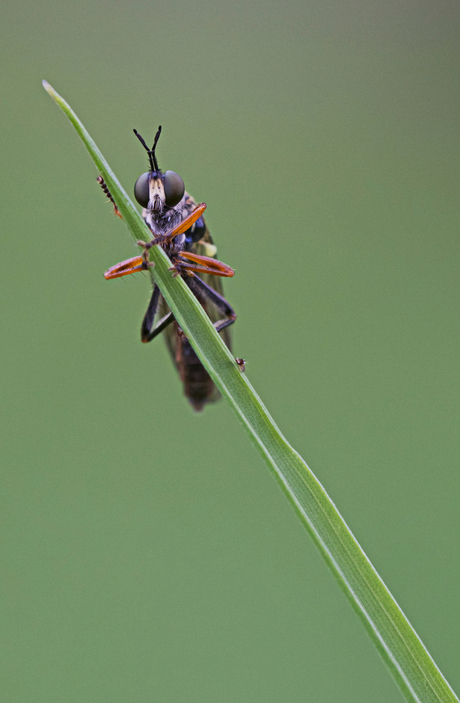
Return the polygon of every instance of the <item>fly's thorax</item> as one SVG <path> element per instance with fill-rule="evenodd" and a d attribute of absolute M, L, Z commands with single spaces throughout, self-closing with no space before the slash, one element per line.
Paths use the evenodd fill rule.
<path fill-rule="evenodd" d="M 143 218 L 150 229 L 155 236 L 165 234 L 178 225 L 195 209 L 196 203 L 189 194 L 185 192 L 183 197 L 177 205 L 168 208 L 164 202 L 162 211 L 156 211 L 150 208 L 150 199 L 148 207 L 143 209 L 142 214 Z"/>

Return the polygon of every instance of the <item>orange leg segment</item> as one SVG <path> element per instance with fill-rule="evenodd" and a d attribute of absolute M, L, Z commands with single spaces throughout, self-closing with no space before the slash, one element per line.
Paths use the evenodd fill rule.
<path fill-rule="evenodd" d="M 181 258 L 189 260 L 194 263 L 190 265 L 186 263 L 180 262 L 179 267 L 188 270 L 200 272 L 223 277 L 233 277 L 234 271 L 231 267 L 213 258 L 197 255 L 193 253 L 180 250 L 179 255 Z"/>
<path fill-rule="evenodd" d="M 193 210 L 191 214 L 186 217 L 182 222 L 164 236 L 169 240 L 171 240 L 175 237 L 187 231 L 199 218 L 203 214 L 207 207 L 205 203 L 201 203 Z"/>
<path fill-rule="evenodd" d="M 104 273 L 104 277 L 108 280 L 124 276 L 140 271 L 145 270 L 145 264 L 143 256 L 137 256 L 121 262 L 111 267 Z"/>

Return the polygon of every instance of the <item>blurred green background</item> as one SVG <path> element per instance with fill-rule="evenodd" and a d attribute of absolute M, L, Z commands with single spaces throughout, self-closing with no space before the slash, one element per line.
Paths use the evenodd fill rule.
<path fill-rule="evenodd" d="M 40 86 L 44 78 L 71 103 L 129 193 L 147 161 L 131 130 L 135 126 L 150 142 L 160 122 L 164 130 L 157 153 L 161 167 L 179 171 L 194 198 L 208 202 L 207 220 L 221 259 L 237 270 L 224 289 L 239 318 L 234 328 L 234 353 L 247 359 L 247 374 L 288 439 L 314 469 L 453 687 L 459 690 L 458 641 L 460 615 L 458 294 L 459 228 L 459 3 L 450 2 L 274 1 L 47 2 L 4 2 L 1 31 L 2 349 L 2 555 L 1 560 L 2 700 L 9 703 L 286 702 L 396 702 L 402 698 L 370 641 L 290 507 L 224 401 L 193 414 L 162 341 L 140 345 L 139 328 L 149 294 L 149 280 L 141 276 L 106 283 L 102 274 L 109 266 L 136 253 L 124 224 L 115 217 L 96 182 L 97 172 L 69 123 Z"/>

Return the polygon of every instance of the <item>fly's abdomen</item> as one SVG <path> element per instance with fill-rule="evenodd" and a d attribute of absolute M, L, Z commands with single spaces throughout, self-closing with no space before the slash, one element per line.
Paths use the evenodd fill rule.
<path fill-rule="evenodd" d="M 217 400 L 220 395 L 211 378 L 188 341 L 181 333 L 178 333 L 176 351 L 176 363 L 184 389 L 184 393 L 196 411 L 200 411 L 204 406 L 208 402 Z"/>

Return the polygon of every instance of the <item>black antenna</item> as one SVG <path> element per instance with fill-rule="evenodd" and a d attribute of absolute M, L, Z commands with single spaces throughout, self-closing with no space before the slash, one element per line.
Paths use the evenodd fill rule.
<path fill-rule="evenodd" d="M 136 129 L 132 129 L 134 133 L 148 153 L 151 170 L 153 172 L 157 172 L 160 170 L 158 164 L 155 153 L 156 146 L 160 136 L 162 128 L 160 124 L 156 134 L 152 148 L 153 149 L 149 149 L 141 135 L 137 131 Z"/>

